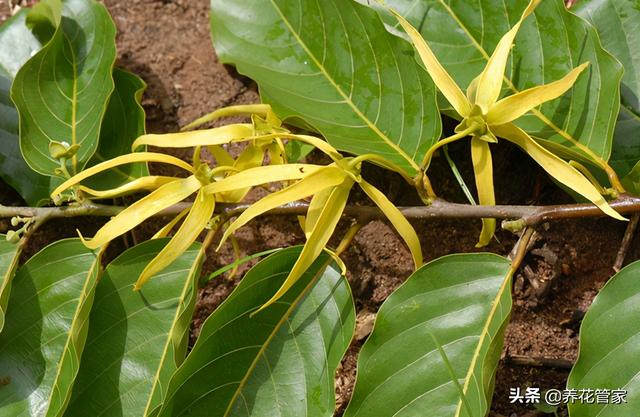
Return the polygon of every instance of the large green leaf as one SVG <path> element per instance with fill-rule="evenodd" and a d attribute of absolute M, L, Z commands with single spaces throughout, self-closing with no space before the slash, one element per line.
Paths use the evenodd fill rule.
<path fill-rule="evenodd" d="M 0 377 L 9 382 L 0 388 L 0 416 L 61 416 L 68 402 L 88 330 L 88 319 L 100 270 L 100 257 L 88 249 L 77 239 L 66 239 L 55 243 L 42 250 L 19 269 L 13 281 L 6 319 L 5 327 L 0 335 Z"/>
<path fill-rule="evenodd" d="M 604 47 L 615 56 L 622 63 L 625 70 L 621 88 L 621 106 L 615 133 L 611 164 L 621 176 L 627 175 L 640 159 L 640 57 L 637 52 L 640 48 L 640 3 L 636 0 L 584 0 L 577 3 L 573 11 L 590 22 L 597 30 Z"/>
<path fill-rule="evenodd" d="M 97 288 L 93 309 L 91 313 L 89 331 L 80 369 L 66 416 L 126 416 L 137 417 L 146 416 L 162 402 L 170 377 L 185 357 L 188 332 L 195 304 L 200 267 L 204 258 L 204 251 L 195 245 L 137 292 L 132 291 L 134 283 L 146 265 L 164 246 L 168 239 L 146 241 L 125 252 L 108 266 Z"/>
<path fill-rule="evenodd" d="M 145 82 L 134 74 L 116 67 L 113 72 L 115 87 L 110 99 L 102 124 L 98 149 L 89 163 L 90 166 L 121 155 L 131 152 L 131 146 L 134 140 L 145 133 L 145 112 L 140 103 L 143 91 L 146 87 Z M 83 183 L 95 188 L 102 189 L 114 188 L 132 180 L 149 174 L 146 164 L 141 163 L 116 167 L 92 177 Z"/>
<path fill-rule="evenodd" d="M 35 170 L 45 175 L 53 175 L 59 164 L 50 154 L 48 149 L 50 140 L 80 145 L 78 153 L 69 164 L 72 173 L 81 170 L 97 149 L 101 123 L 113 87 L 112 70 L 115 59 L 115 27 L 105 6 L 93 0 L 64 0 L 60 22 L 51 22 L 56 28 L 51 38 L 17 73 L 11 91 L 11 96 L 18 110 L 20 121 L 20 148 L 27 163 Z"/>
<path fill-rule="evenodd" d="M 334 373 L 352 337 L 355 320 L 354 306 L 347 282 L 333 266 L 328 266 L 330 258 L 324 253 L 280 300 L 254 316 L 251 315 L 271 297 L 283 283 L 300 252 L 300 246 L 283 250 L 265 259 L 250 270 L 227 300 L 208 318 L 192 351 L 171 381 L 167 401 L 161 412 L 160 416 L 292 416 L 332 416 L 335 408 L 334 385 Z"/>
<path fill-rule="evenodd" d="M 0 234 L 0 334 L 4 326 L 6 312 L 10 294 L 12 281 L 16 271 L 20 255 L 22 251 L 22 243 L 17 244 L 7 241 L 5 235 Z"/>
<path fill-rule="evenodd" d="M 637 416 L 640 405 L 640 262 L 635 262 L 620 271 L 607 283 L 596 297 L 584 318 L 580 331 L 580 346 L 579 357 L 569 376 L 568 387 L 579 390 L 592 389 L 627 390 L 626 404 L 590 404 L 579 402 L 568 405 L 571 417 L 618 417 Z"/>
<path fill-rule="evenodd" d="M 519 119 L 517 123 L 533 136 L 562 146 L 569 150 L 596 160 L 601 167 L 610 156 L 615 123 L 619 108 L 619 86 L 623 68 L 601 45 L 596 31 L 591 25 L 566 10 L 563 0 L 545 0 L 540 3 L 534 14 L 527 19 L 519 31 L 506 73 L 504 95 L 559 79 L 581 63 L 589 61 L 590 65 L 571 90 L 559 99 L 549 102 Z M 440 61 L 461 87 L 466 88 L 472 79 L 479 75 L 501 37 L 516 23 L 529 0 L 508 1 L 496 0 L 386 0 L 387 4 L 397 10 L 418 27 Z"/>
<path fill-rule="evenodd" d="M 10 88 L 16 74 L 20 68 L 41 46 L 39 42 L 25 24 L 25 19 L 28 9 L 23 9 L 0 26 L 0 175 L 5 182 L 11 186 L 31 205 L 35 205 L 41 200 L 48 198 L 50 178 L 41 175 L 31 169 L 25 162 L 20 151 L 19 142 L 19 121 L 17 112 L 10 98 Z"/>
<path fill-rule="evenodd" d="M 376 319 L 374 330 L 360 352 L 357 379 L 352 399 L 345 413 L 345 417 L 427 416 L 432 417 L 484 417 L 489 410 L 495 372 L 503 341 L 503 332 L 511 309 L 510 278 L 510 264 L 505 258 L 491 254 L 459 254 L 440 258 L 420 268 L 397 290 L 383 304 Z M 466 400 L 461 399 L 462 391 Z"/>
<path fill-rule="evenodd" d="M 223 62 L 235 64 L 239 71 L 258 82 L 263 100 L 273 105 L 277 113 L 282 117 L 302 120 L 323 134 L 330 143 L 341 150 L 357 154 L 377 153 L 396 163 L 410 174 L 415 172 L 426 151 L 440 135 L 440 121 L 435 102 L 435 91 L 432 81 L 415 63 L 411 46 L 386 32 L 380 19 L 373 11 L 351 0 L 212 0 L 211 28 L 217 54 Z"/>

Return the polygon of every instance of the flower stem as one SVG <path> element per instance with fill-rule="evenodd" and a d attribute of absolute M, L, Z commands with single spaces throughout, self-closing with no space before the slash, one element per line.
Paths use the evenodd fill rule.
<path fill-rule="evenodd" d="M 435 151 L 442 147 L 467 136 L 475 130 L 475 128 L 469 128 L 441 140 L 434 144 L 427 152 L 424 157 L 421 166 L 421 170 L 426 171 L 430 164 L 432 158 Z"/>

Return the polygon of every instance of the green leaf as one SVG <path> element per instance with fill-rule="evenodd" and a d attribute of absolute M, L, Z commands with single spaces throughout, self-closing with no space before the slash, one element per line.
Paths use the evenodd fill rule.
<path fill-rule="evenodd" d="M 385 301 L 378 313 L 374 329 L 359 354 L 357 379 L 352 399 L 344 415 L 348 417 L 426 416 L 433 417 L 483 417 L 488 413 L 493 389 L 493 381 L 503 342 L 503 334 L 511 308 L 510 279 L 510 265 L 505 258 L 491 254 L 459 254 L 442 257 L 420 268 Z"/>
<path fill-rule="evenodd" d="M 69 400 L 87 333 L 89 315 L 100 270 L 100 258 L 81 244 L 80 239 L 65 239 L 57 242 L 43 249 L 19 269 L 13 281 L 4 330 L 0 335 L 0 378 L 9 382 L 0 388 L 0 415 L 15 416 L 61 416 Z"/>
<path fill-rule="evenodd" d="M 626 404 L 593 404 L 579 403 L 569 404 L 570 415 L 576 417 L 619 417 L 636 416 L 640 405 L 640 319 L 640 280 L 640 262 L 634 262 L 617 273 L 602 289 L 593 302 L 583 320 L 580 331 L 580 349 L 578 359 L 572 370 L 567 384 L 568 388 L 581 389 L 622 389 L 628 391 Z"/>
<path fill-rule="evenodd" d="M 291 140 L 285 144 L 285 148 L 287 161 L 292 162 L 298 162 L 303 161 L 306 156 L 312 152 L 315 148 L 310 144 L 298 141 Z"/>
<path fill-rule="evenodd" d="M 7 241 L 5 234 L 0 234 L 0 334 L 4 326 L 6 312 L 10 294 L 12 281 L 16 271 L 20 255 L 22 251 L 22 243 L 17 244 Z"/>
<path fill-rule="evenodd" d="M 160 416 L 293 416 L 332 416 L 335 408 L 334 385 L 334 374 L 354 332 L 355 316 L 353 301 L 346 281 L 334 266 L 327 266 L 331 260 L 327 254 L 322 254 L 297 283 L 276 303 L 255 315 L 251 315 L 279 289 L 300 252 L 300 246 L 283 250 L 263 260 L 250 270 L 227 300 L 206 320 L 194 348 L 171 381 L 168 398 Z"/>
<path fill-rule="evenodd" d="M 146 87 L 145 82 L 134 74 L 116 67 L 113 72 L 115 87 L 110 99 L 102 124 L 98 149 L 87 166 L 92 166 L 109 159 L 132 152 L 131 146 L 135 139 L 145 133 L 145 112 L 140 103 L 143 91 Z M 108 189 L 115 188 L 132 180 L 149 174 L 146 164 L 138 163 L 113 168 L 105 173 L 101 173 L 86 180 L 83 184 L 96 189 Z"/>
<path fill-rule="evenodd" d="M 621 87 L 621 105 L 614 137 L 613 149 L 610 163 L 616 170 L 620 176 L 626 176 L 640 159 L 640 57 L 637 53 L 640 48 L 640 33 L 639 29 L 640 15 L 640 2 L 633 0 L 584 0 L 577 3 L 572 11 L 589 21 L 597 30 L 604 47 L 620 61 L 625 69 Z"/>
<path fill-rule="evenodd" d="M 48 199 L 50 179 L 35 172 L 25 162 L 20 151 L 19 142 L 19 121 L 17 112 L 10 98 L 10 88 L 16 74 L 22 65 L 36 52 L 40 49 L 41 45 L 25 24 L 25 18 L 29 9 L 23 9 L 0 26 L 0 175 L 4 181 L 16 190 L 25 200 L 30 205 L 36 205 L 40 200 Z"/>
<path fill-rule="evenodd" d="M 163 273 L 156 276 L 140 291 L 132 291 L 135 281 L 146 265 L 166 244 L 168 238 L 144 242 L 126 251 L 108 266 L 97 287 L 93 309 L 91 313 L 88 337 L 70 404 L 64 416 L 96 416 L 100 415 L 137 417 L 146 416 L 162 402 L 170 377 L 184 359 L 189 328 L 197 295 L 197 281 L 205 254 L 200 245 L 195 245 L 169 266 Z"/>
<path fill-rule="evenodd" d="M 504 95 L 560 79 L 579 64 L 589 61 L 590 65 L 569 92 L 558 99 L 548 102 L 519 119 L 516 123 L 534 137 L 560 144 L 569 150 L 597 161 L 601 167 L 610 156 L 616 117 L 619 109 L 619 83 L 622 76 L 622 66 L 601 45 L 596 31 L 591 25 L 567 11 L 562 0 L 545 0 L 540 3 L 534 14 L 525 21 L 518 33 L 505 76 Z M 466 88 L 474 77 L 480 74 L 499 40 L 519 18 L 529 0 L 508 1 L 496 0 L 451 1 L 439 0 L 386 0 L 387 4 L 394 8 L 419 29 L 440 61 L 461 87 Z"/>
<path fill-rule="evenodd" d="M 115 27 L 104 5 L 92 0 L 64 0 L 61 21 L 50 40 L 17 72 L 11 91 L 11 96 L 18 110 L 20 121 L 20 148 L 25 159 L 32 168 L 42 174 L 52 176 L 59 163 L 49 155 L 49 141 L 67 142 L 71 145 L 80 144 L 80 149 L 69 165 L 73 174 L 82 169 L 97 149 L 101 123 L 113 87 L 112 70 L 115 57 Z"/>
<path fill-rule="evenodd" d="M 395 163 L 409 174 L 414 174 L 427 149 L 439 138 L 441 127 L 435 101 L 435 88 L 428 75 L 415 64 L 411 46 L 386 32 L 377 14 L 354 1 L 334 0 L 318 1 L 298 0 L 212 0 L 211 28 L 216 52 L 223 62 L 237 65 L 238 71 L 257 81 L 263 101 L 272 105 L 279 116 L 304 126 L 311 126 L 322 134 L 337 149 L 356 154 L 376 153 Z"/>

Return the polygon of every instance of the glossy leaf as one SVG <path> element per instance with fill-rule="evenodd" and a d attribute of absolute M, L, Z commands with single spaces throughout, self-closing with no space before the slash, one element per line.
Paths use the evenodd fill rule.
<path fill-rule="evenodd" d="M 13 281 L 6 319 L 5 327 L 0 335 L 0 372 L 2 379 L 9 382 L 0 389 L 0 415 L 13 416 L 60 416 L 68 403 L 88 330 L 88 321 L 100 269 L 100 259 L 77 239 L 67 239 L 56 242 L 42 250 L 19 269 Z"/>
<path fill-rule="evenodd" d="M 101 123 L 113 87 L 112 70 L 115 58 L 115 27 L 105 6 L 93 0 L 65 0 L 63 4 L 62 17 L 51 38 L 17 73 L 11 91 L 11 96 L 17 107 L 20 119 L 20 149 L 30 167 L 42 174 L 52 176 L 59 163 L 48 153 L 50 141 L 66 142 L 72 145 L 80 145 L 78 152 L 69 164 L 71 173 L 81 170 L 97 149 Z"/>
<path fill-rule="evenodd" d="M 0 175 L 4 181 L 16 190 L 25 200 L 30 205 L 36 205 L 39 201 L 48 199 L 50 179 L 35 172 L 25 162 L 20 151 L 19 142 L 19 118 L 14 105 L 10 98 L 10 89 L 14 78 L 19 69 L 32 55 L 40 49 L 41 44 L 25 24 L 25 19 L 28 9 L 23 9 L 0 26 Z"/>
<path fill-rule="evenodd" d="M 143 243 L 123 253 L 108 266 L 96 289 L 96 296 L 90 318 L 88 338 L 83 354 L 80 369 L 66 416 L 103 416 L 139 417 L 149 415 L 163 400 L 170 376 L 184 359 L 189 328 L 196 300 L 197 282 L 204 253 L 198 246 L 194 245 L 185 252 L 162 273 L 158 275 L 139 292 L 131 291 L 136 279 L 146 265 L 167 244 L 167 238 Z"/>
<path fill-rule="evenodd" d="M 98 148 L 90 161 L 88 165 L 91 166 L 112 158 L 129 153 L 134 140 L 145 133 L 145 113 L 140 103 L 141 98 L 146 85 L 144 81 L 134 74 L 121 69 L 114 68 L 113 75 L 115 86 L 102 121 Z M 114 188 L 134 179 L 150 174 L 145 163 L 138 163 L 122 167 L 118 167 L 89 179 L 84 183 L 91 187 L 103 189 Z"/>
<path fill-rule="evenodd" d="M 414 174 L 425 152 L 440 135 L 440 120 L 435 103 L 435 89 L 430 79 L 415 63 L 411 46 L 386 32 L 382 23 L 373 11 L 353 1 L 331 0 L 326 1 L 260 0 L 212 0 L 211 28 L 216 52 L 223 62 L 237 65 L 238 71 L 257 81 L 263 101 L 271 104 L 278 115 L 292 122 L 315 128 L 334 146 L 340 150 L 356 154 L 376 153 L 399 165 L 408 175 Z"/>
<path fill-rule="evenodd" d="M 628 174 L 640 158 L 640 61 L 636 53 L 640 48 L 640 6 L 637 1 L 621 0 L 585 0 L 577 3 L 572 11 L 589 21 L 597 30 L 604 47 L 620 61 L 625 69 L 622 81 L 621 92 L 621 105 L 615 132 L 611 163 L 621 177 Z"/>
<path fill-rule="evenodd" d="M 590 65 L 569 92 L 559 99 L 546 103 L 519 119 L 516 123 L 533 136 L 551 142 L 603 164 L 610 156 L 616 116 L 619 108 L 619 82 L 623 72 L 620 64 L 601 47 L 597 33 L 589 24 L 567 11 L 562 0 L 545 0 L 540 3 L 534 13 L 525 20 L 517 35 L 505 75 L 507 86 L 503 91 L 503 96 L 560 79 L 580 64 L 589 61 Z M 481 1 L 453 0 L 387 0 L 386 4 L 392 7 L 418 27 L 439 60 L 462 88 L 466 88 L 483 69 L 502 36 L 514 25 L 529 2 L 524 0 L 504 2 L 500 0 Z M 390 24 L 397 25 L 392 17 L 388 17 Z"/>
<path fill-rule="evenodd" d="M 22 251 L 22 245 L 8 242 L 5 235 L 0 235 L 0 334 L 4 326 L 5 317 L 11 289 L 12 281 L 16 271 L 20 255 Z"/>
<path fill-rule="evenodd" d="M 231 416 L 332 416 L 335 408 L 334 373 L 351 339 L 354 330 L 355 316 L 353 301 L 346 281 L 333 266 L 326 267 L 331 258 L 324 253 L 293 287 L 277 303 L 252 316 L 282 284 L 300 252 L 301 247 L 282 250 L 260 262 L 250 270 L 227 300 L 207 319 L 192 351 L 170 382 L 168 399 L 159 416 L 206 416 L 210 417 Z"/>
<path fill-rule="evenodd" d="M 593 302 L 583 320 L 580 331 L 580 346 L 579 357 L 570 374 L 567 387 L 577 389 L 592 389 L 627 390 L 626 404 L 593 404 L 579 403 L 569 404 L 570 417 L 624 417 L 636 415 L 640 405 L 640 319 L 640 287 L 638 279 L 640 275 L 640 262 L 636 262 L 621 270 L 604 286 Z"/>
<path fill-rule="evenodd" d="M 378 313 L 373 331 L 359 354 L 357 379 L 352 398 L 344 417 L 364 416 L 389 417 L 419 416 L 440 417 L 482 417 L 488 413 L 493 389 L 493 380 L 503 341 L 503 331 L 511 309 L 510 278 L 509 263 L 505 258 L 490 254 L 460 254 L 443 257 L 429 263 L 418 270 L 385 301 Z"/>

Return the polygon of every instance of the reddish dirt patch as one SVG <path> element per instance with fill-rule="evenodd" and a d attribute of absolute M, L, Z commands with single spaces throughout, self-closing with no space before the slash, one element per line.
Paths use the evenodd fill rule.
<path fill-rule="evenodd" d="M 513 355 L 572 360 L 576 358 L 578 344 L 577 333 L 581 314 L 613 272 L 611 268 L 625 225 L 604 219 L 551 223 L 540 228 L 536 254 L 529 254 L 517 276 L 512 320 L 506 332 L 505 357 L 498 370 L 492 415 L 512 417 L 534 415 L 531 408 L 508 404 L 508 388 L 534 386 L 544 389 L 564 387 L 567 370 L 515 365 L 507 358 Z M 118 27 L 118 65 L 139 74 L 149 84 L 143 102 L 147 115 L 148 130 L 152 132 L 174 131 L 200 115 L 226 105 L 258 101 L 256 85 L 218 63 L 210 40 L 207 1 L 167 0 L 104 0 Z M 377 311 L 384 299 L 412 273 L 411 257 L 393 230 L 385 222 L 373 222 L 363 228 L 343 256 L 349 270 L 348 278 L 356 298 L 358 311 Z M 498 203 L 537 204 L 561 203 L 570 201 L 534 164 L 516 149 L 501 143 L 494 155 Z M 427 261 L 450 253 L 479 251 L 474 247 L 480 228 L 479 221 L 457 220 L 415 221 Z M 303 242 L 303 236 L 295 219 L 273 216 L 267 216 L 240 230 L 238 238 L 243 255 Z M 192 340 L 196 337 L 203 320 L 226 298 L 238 282 L 238 278 L 219 277 L 202 288 L 193 324 Z M 27 252 L 31 254 L 49 242 L 64 236 L 70 236 L 76 227 L 90 235 L 101 223 L 95 219 L 76 220 L 48 225 L 40 231 Z M 398 179 L 369 166 L 364 175 L 400 205 L 419 204 L 417 196 Z M 358 351 L 363 341 L 355 341 L 349 350 L 337 375 L 338 415 L 342 412 L 352 392 Z M 466 202 L 443 158 L 437 158 L 432 169 L 432 181 L 440 195 L 452 201 Z M 449 148 L 468 184 L 472 184 L 468 144 L 457 144 Z M 219 253 L 211 252 L 204 268 L 204 275 L 234 260 L 232 250 L 226 245 Z M 512 234 L 502 231 L 486 250 L 504 255 L 508 253 L 517 239 Z M 149 236 L 159 225 L 156 221 L 142 226 L 117 245 L 115 251 Z M 0 189 L 3 204 L 22 204 L 15 193 L 4 184 Z M 531 278 L 550 282 L 543 295 L 533 290 Z M 633 244 L 627 262 L 640 258 L 640 248 Z M 0 2 L 0 22 L 7 14 L 5 0 Z M 352 200 L 367 204 L 365 197 L 356 193 Z M 187 160 L 192 157 L 187 151 L 176 153 Z M 240 268 L 238 277 L 249 268 L 249 264 Z M 557 259 L 548 259 L 547 253 L 554 253 Z M 338 228 L 345 231 L 346 222 Z"/>

